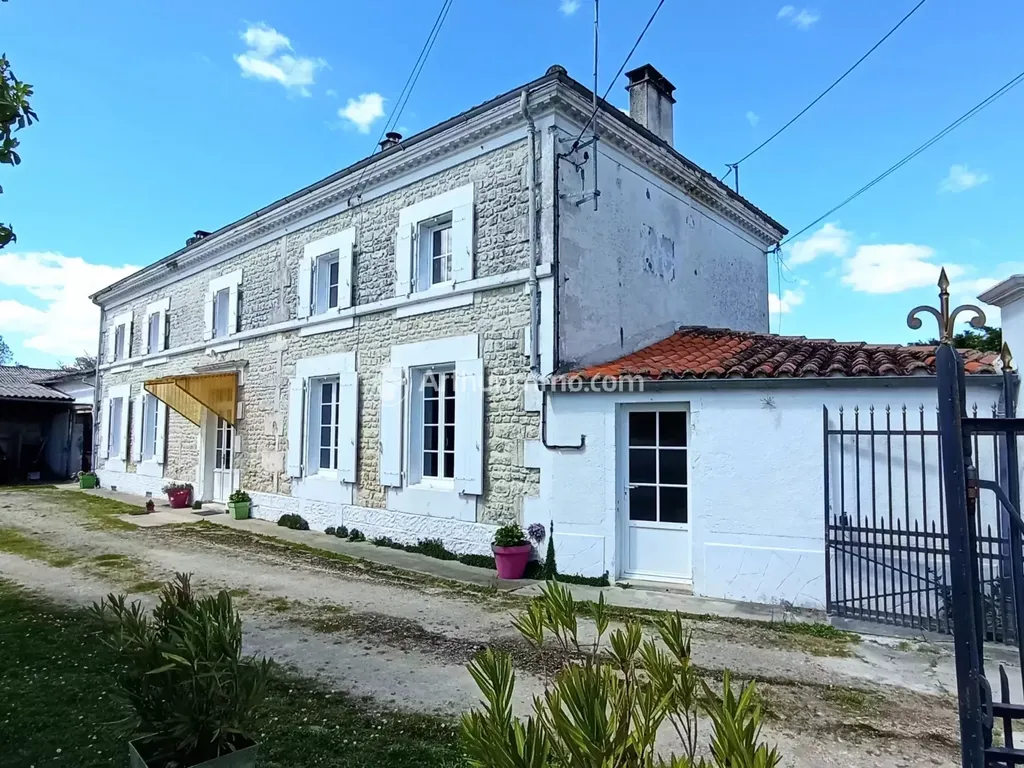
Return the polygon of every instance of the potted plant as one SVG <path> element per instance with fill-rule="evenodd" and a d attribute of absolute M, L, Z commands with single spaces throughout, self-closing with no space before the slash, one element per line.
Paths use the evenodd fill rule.
<path fill-rule="evenodd" d="M 492 548 L 495 558 L 498 576 L 502 579 L 521 579 L 524 573 L 531 553 L 531 545 L 527 540 L 521 527 L 516 522 L 498 528 L 493 539 Z"/>
<path fill-rule="evenodd" d="M 155 503 L 151 498 L 146 500 L 145 509 L 146 513 L 153 513 L 155 510 Z"/>
<path fill-rule="evenodd" d="M 98 477 L 92 470 L 87 472 L 80 472 L 78 476 L 80 487 L 82 489 L 92 489 L 98 487 L 99 483 Z"/>
<path fill-rule="evenodd" d="M 126 595 L 110 595 L 89 611 L 102 627 L 103 642 L 122 657 L 115 677 L 121 694 L 135 712 L 136 730 L 144 734 L 128 743 L 131 768 L 252 768 L 256 763 L 257 744 L 252 737 L 254 717 L 265 696 L 272 662 L 242 655 L 241 621 L 226 590 L 201 599 L 192 592 L 189 575 L 180 574 L 163 587 L 157 607 L 149 615 L 138 601 L 128 605 Z"/>
<path fill-rule="evenodd" d="M 250 516 L 251 496 L 243 490 L 236 490 L 230 495 L 227 506 L 235 520 L 248 519 Z"/>
<path fill-rule="evenodd" d="M 190 505 L 192 500 L 193 486 L 187 483 L 181 483 L 171 482 L 164 486 L 162 490 L 168 497 L 171 508 L 178 509 L 184 508 Z"/>

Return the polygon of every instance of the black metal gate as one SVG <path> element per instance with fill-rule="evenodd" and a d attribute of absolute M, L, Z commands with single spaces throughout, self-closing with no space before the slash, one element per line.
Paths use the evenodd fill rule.
<path fill-rule="evenodd" d="M 920 406 L 914 409 L 854 410 L 823 408 L 827 611 L 835 617 L 945 634 L 954 632 L 950 606 L 949 555 L 937 411 Z M 1009 564 L 1007 516 L 992 499 L 979 499 L 973 534 L 978 547 L 978 576 L 984 595 L 986 639 L 993 642 L 1016 643 L 1016 634 L 1010 618 L 1013 604 L 1004 598 Z M 1007 485 L 1007 455 L 1000 437 L 973 435 L 971 441 L 980 477 Z M 996 416 L 1004 398 L 990 405 L 990 415 Z M 978 404 L 971 408 L 972 417 L 978 417 Z"/>

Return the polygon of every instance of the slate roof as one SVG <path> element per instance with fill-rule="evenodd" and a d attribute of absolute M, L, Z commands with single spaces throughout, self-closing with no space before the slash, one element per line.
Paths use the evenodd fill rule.
<path fill-rule="evenodd" d="M 698 327 L 682 327 L 671 336 L 617 360 L 569 373 L 567 377 L 589 379 L 638 375 L 653 379 L 682 379 L 860 377 L 931 375 L 935 374 L 935 346 L 878 345 L 861 342 L 839 342 L 828 339 L 812 339 L 800 336 L 783 336 Z M 997 354 L 962 349 L 965 359 L 965 369 L 968 374 L 996 374 Z"/>
<path fill-rule="evenodd" d="M 70 396 L 49 387 L 41 383 L 62 375 L 61 370 L 33 368 L 22 366 L 0 366 L 0 399 L 44 399 L 57 401 L 72 400 Z"/>

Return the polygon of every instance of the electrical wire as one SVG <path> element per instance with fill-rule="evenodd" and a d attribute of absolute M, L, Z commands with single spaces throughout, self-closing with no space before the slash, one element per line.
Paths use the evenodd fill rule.
<path fill-rule="evenodd" d="M 652 24 L 665 1 L 666 0 L 659 0 L 659 1 L 652 14 L 635 42 L 616 73 L 609 83 L 608 87 L 601 99 L 602 102 L 606 102 L 610 91 L 622 73 L 629 61 Z M 595 108 L 584 126 L 575 140 L 568 154 L 576 151 L 578 147 L 583 135 L 596 117 L 597 112 L 600 107 L 600 103 Z"/>
<path fill-rule="evenodd" d="M 723 182 L 739 164 L 744 162 L 762 149 L 792 125 L 849 75 L 908 20 L 927 0 L 920 0 L 917 4 L 891 29 L 836 80 L 797 114 L 763 142 L 738 161 L 729 165 L 730 169 L 722 178 Z"/>
<path fill-rule="evenodd" d="M 1024 79 L 1024 71 L 1012 79 L 915 149 L 881 174 L 807 225 L 781 242 L 779 247 L 789 243 L 879 183 L 911 160 L 1014 88 Z"/>

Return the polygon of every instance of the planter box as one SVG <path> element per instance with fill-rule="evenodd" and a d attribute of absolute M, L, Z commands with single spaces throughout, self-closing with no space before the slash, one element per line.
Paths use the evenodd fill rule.
<path fill-rule="evenodd" d="M 250 518 L 250 510 L 251 502 L 228 502 L 227 507 L 233 518 L 237 520 L 246 519 Z"/>
<path fill-rule="evenodd" d="M 168 492 L 169 504 L 171 508 L 180 509 L 190 506 L 192 499 L 192 489 L 183 489 Z"/>
<path fill-rule="evenodd" d="M 83 476 L 79 478 L 79 480 L 81 489 L 92 489 L 98 487 L 98 477 L 94 476 Z"/>
<path fill-rule="evenodd" d="M 256 767 L 258 743 L 253 743 L 245 748 L 190 767 L 192 768 L 252 768 Z M 129 748 L 130 768 L 163 768 L 168 756 L 149 756 L 153 762 L 148 762 L 140 755 L 135 742 L 129 742 Z"/>
<path fill-rule="evenodd" d="M 532 549 L 532 545 L 528 543 L 519 546 L 507 547 L 491 546 L 495 557 L 497 574 L 500 579 L 519 579 L 523 577 Z"/>

